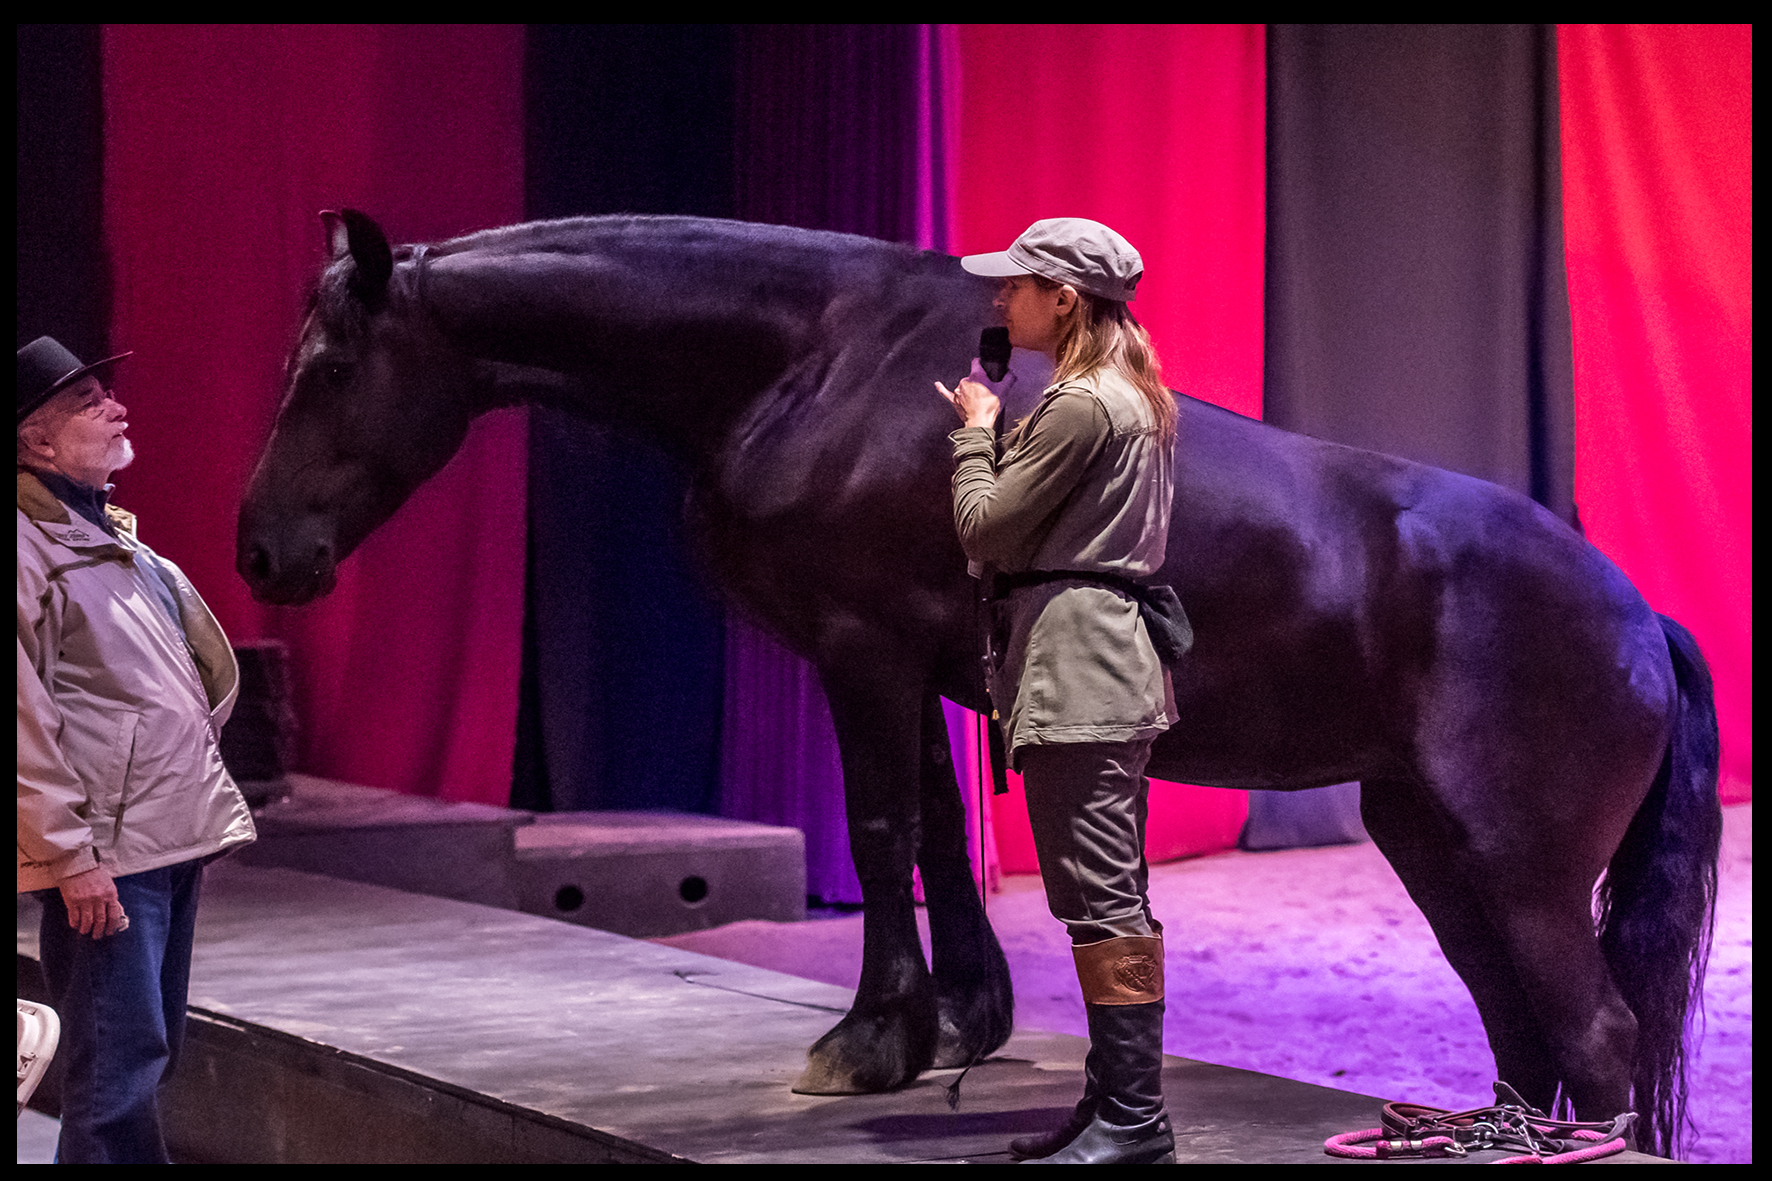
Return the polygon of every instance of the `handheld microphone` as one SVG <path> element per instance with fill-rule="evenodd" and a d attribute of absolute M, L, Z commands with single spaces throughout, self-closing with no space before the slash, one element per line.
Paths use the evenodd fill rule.
<path fill-rule="evenodd" d="M 1007 372 L 1011 356 L 1011 347 L 1007 327 L 987 327 L 981 331 L 978 355 L 983 370 L 993 383 L 1001 381 Z"/>

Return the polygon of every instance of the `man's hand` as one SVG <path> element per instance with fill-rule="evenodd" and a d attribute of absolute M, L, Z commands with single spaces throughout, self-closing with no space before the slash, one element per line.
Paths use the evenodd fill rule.
<path fill-rule="evenodd" d="M 69 925 L 81 934 L 97 939 L 116 934 L 128 927 L 128 921 L 111 875 L 102 865 L 60 881 L 60 888 L 69 917 Z"/>
<path fill-rule="evenodd" d="M 940 382 L 934 383 L 936 389 L 955 409 L 966 426 L 994 427 L 1001 406 L 1000 395 L 1005 394 L 1016 380 L 1013 373 L 1006 374 L 1002 382 L 993 383 L 984 372 L 979 361 L 975 357 L 969 375 L 950 390 Z"/>

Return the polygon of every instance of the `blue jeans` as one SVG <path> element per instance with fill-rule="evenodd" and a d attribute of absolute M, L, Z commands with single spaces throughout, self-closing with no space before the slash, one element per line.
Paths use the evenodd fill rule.
<path fill-rule="evenodd" d="M 175 1068 L 184 1032 L 191 957 L 203 862 L 196 860 L 115 879 L 115 884 L 130 926 L 121 933 L 97 941 L 70 928 L 60 890 L 42 891 L 41 963 L 52 1006 L 60 1017 L 62 1033 L 57 1057 L 65 1061 L 58 1163 L 169 1163 L 159 1115 L 158 1088 Z"/>

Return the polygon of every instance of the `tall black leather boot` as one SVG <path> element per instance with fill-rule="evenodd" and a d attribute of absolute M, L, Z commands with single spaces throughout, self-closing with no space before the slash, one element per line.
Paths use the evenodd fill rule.
<path fill-rule="evenodd" d="M 1098 1053 L 1093 1044 L 1085 1064 L 1085 1091 L 1066 1123 L 1053 1131 L 1014 1139 L 1009 1142 L 1009 1150 L 1019 1161 L 1048 1157 L 1069 1145 L 1089 1124 L 1096 1114 L 1098 1103 L 1098 1090 L 1096 1069 Z"/>
<path fill-rule="evenodd" d="M 1174 1138 L 1161 1090 L 1163 1000 L 1137 1005 L 1086 1005 L 1092 1047 L 1090 1057 L 1099 1061 L 1098 1094 L 1093 1115 L 1064 1147 L 1029 1164 L 1101 1163 L 1174 1163 Z"/>
<path fill-rule="evenodd" d="M 1053 1139 L 1068 1135 L 1068 1142 L 1026 1163 L 1157 1163 L 1173 1161 L 1174 1139 L 1162 1098 L 1163 946 L 1159 936 L 1119 937 L 1073 948 L 1088 1019 L 1091 1046 L 1086 1065 L 1087 1091 L 1070 1124 L 1043 1143 L 1027 1145 L 1031 1148 L 1047 1148 Z"/>

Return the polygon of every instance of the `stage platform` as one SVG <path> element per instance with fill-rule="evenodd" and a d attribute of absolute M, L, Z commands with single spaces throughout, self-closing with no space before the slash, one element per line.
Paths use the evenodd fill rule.
<path fill-rule="evenodd" d="M 790 1092 L 808 1047 L 849 1006 L 851 994 L 842 988 L 523 913 L 289 870 L 222 861 L 207 874 L 194 963 L 187 1056 L 168 1092 L 168 1134 L 177 1158 L 191 1162 L 610 1162 L 809 1163 L 1007 1162 L 1006 1140 L 1062 1121 L 1081 1092 L 1082 1038 L 1025 1030 L 964 1078 L 957 1110 L 949 1110 L 946 1088 L 958 1071 L 933 1072 L 892 1095 L 806 1097 Z M 1380 1099 L 1170 1056 L 1164 1078 L 1182 1163 L 1339 1163 L 1320 1147 L 1331 1134 L 1375 1125 Z M 27 992 L 36 952 L 35 903 L 20 899 L 20 994 Z"/>
<path fill-rule="evenodd" d="M 258 839 L 234 856 L 242 864 L 290 869 L 508 909 L 643 938 L 703 930 L 741 920 L 793 921 L 805 917 L 806 885 L 804 838 L 799 829 L 700 815 L 660 812 L 576 812 L 540 814 L 479 804 L 450 802 L 293 773 L 285 777 L 286 792 L 255 812 Z"/>

